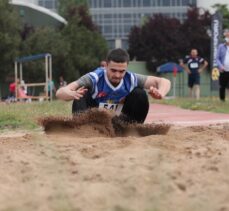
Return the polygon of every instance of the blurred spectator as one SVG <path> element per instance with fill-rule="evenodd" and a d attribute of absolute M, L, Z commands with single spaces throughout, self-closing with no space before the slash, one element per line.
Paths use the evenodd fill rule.
<path fill-rule="evenodd" d="M 101 67 L 105 68 L 107 64 L 106 61 L 105 62 L 104 60 L 100 62 L 100 67 Z"/>
<path fill-rule="evenodd" d="M 47 92 L 48 90 L 48 96 L 50 97 L 53 96 L 51 97 L 55 96 L 56 90 L 56 88 L 53 80 L 50 80 L 50 78 L 48 78 L 48 85 L 47 90 L 48 88 Z M 46 92 L 46 88 L 45 86 L 45 90 Z"/>
<path fill-rule="evenodd" d="M 229 83 L 229 29 L 225 29 L 224 32 L 225 42 L 223 43 L 218 46 L 217 55 L 217 64 L 220 72 L 219 83 L 220 86 L 219 91 L 219 96 L 221 101 L 225 101 L 225 93 Z"/>
<path fill-rule="evenodd" d="M 189 96 L 198 99 L 200 98 L 200 73 L 207 67 L 208 63 L 206 60 L 201 57 L 198 56 L 198 50 L 193 48 L 194 49 L 191 49 L 190 55 L 187 55 L 184 60 L 182 60 L 181 59 L 180 64 L 188 74 L 188 82 L 189 92 Z"/>
<path fill-rule="evenodd" d="M 22 80 L 21 79 L 20 86 L 24 91 L 25 94 L 27 94 L 27 85 L 26 87 L 25 82 L 26 81 Z"/>
<path fill-rule="evenodd" d="M 16 98 L 16 83 L 19 84 L 19 79 L 17 79 L 15 83 L 15 81 L 11 83 L 10 82 L 9 89 L 9 96 L 8 101 L 11 102 L 15 102 Z"/>
<path fill-rule="evenodd" d="M 60 76 L 59 79 L 59 88 L 63 87 L 67 85 L 67 83 L 64 79 L 63 76 Z"/>

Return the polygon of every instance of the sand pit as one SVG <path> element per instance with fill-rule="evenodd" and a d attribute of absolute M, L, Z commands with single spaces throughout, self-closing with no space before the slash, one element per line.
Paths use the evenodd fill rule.
<path fill-rule="evenodd" d="M 25 211 L 36 210 L 44 211 L 48 210 L 101 211 L 126 211 L 155 210 L 162 211 L 166 210 L 183 211 L 224 211 L 229 210 L 229 178 L 229 124 L 222 124 L 206 126 L 198 126 L 182 127 L 172 126 L 165 134 L 151 134 L 144 132 L 144 136 L 133 134 L 133 130 L 129 135 L 116 137 L 109 134 L 110 130 L 97 129 L 94 124 L 86 126 L 82 124 L 71 131 L 69 127 L 49 128 L 46 133 L 41 131 L 36 132 L 20 131 L 16 133 L 6 132 L 0 135 L 0 210 L 21 210 Z M 98 125 L 102 126 L 103 121 L 99 120 Z"/>
<path fill-rule="evenodd" d="M 61 134 L 65 135 L 67 134 L 76 137 L 125 137 L 129 136 L 142 137 L 152 135 L 161 135 L 166 134 L 169 130 L 171 126 L 170 124 L 163 124 L 165 123 L 157 124 L 140 124 L 134 123 L 130 124 L 122 121 L 111 113 L 105 110 L 92 109 L 87 112 L 82 113 L 77 115 L 73 117 L 46 117 L 39 120 L 40 125 L 43 127 L 46 134 Z"/>

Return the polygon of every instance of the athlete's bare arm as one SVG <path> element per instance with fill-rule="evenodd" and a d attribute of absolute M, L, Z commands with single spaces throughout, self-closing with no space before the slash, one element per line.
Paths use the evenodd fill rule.
<path fill-rule="evenodd" d="M 205 60 L 204 59 L 204 63 L 198 71 L 200 74 L 203 70 L 204 72 L 204 69 L 208 66 L 208 62 Z"/>
<path fill-rule="evenodd" d="M 84 96 L 84 95 L 88 90 L 88 89 L 82 86 L 81 88 L 78 83 L 75 81 L 71 83 L 64 87 L 61 87 L 61 88 L 57 90 L 56 95 L 57 98 L 68 101 L 68 100 L 72 100 L 76 99 L 77 100 Z"/>
<path fill-rule="evenodd" d="M 164 98 L 169 91 L 171 86 L 171 82 L 168 79 L 156 77 L 154 76 L 148 76 L 144 85 L 144 88 L 149 90 L 148 92 L 152 97 L 156 99 L 160 99 Z"/>
<path fill-rule="evenodd" d="M 183 61 L 180 61 L 179 65 L 184 68 L 185 71 L 189 74 L 191 74 L 191 72 L 186 64 L 183 63 Z"/>

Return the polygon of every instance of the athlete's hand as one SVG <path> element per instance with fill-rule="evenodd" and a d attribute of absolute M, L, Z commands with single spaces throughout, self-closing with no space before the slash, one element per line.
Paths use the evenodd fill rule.
<path fill-rule="evenodd" d="M 204 69 L 203 68 L 199 68 L 198 70 L 198 74 L 199 73 L 203 72 Z"/>
<path fill-rule="evenodd" d="M 151 86 L 148 92 L 151 96 L 152 97 L 156 99 L 162 99 L 162 95 L 161 94 L 157 88 Z"/>
<path fill-rule="evenodd" d="M 218 69 L 220 70 L 219 71 L 222 73 L 226 70 L 224 69 L 226 68 L 222 67 Z"/>
<path fill-rule="evenodd" d="M 73 91 L 73 95 L 74 99 L 78 100 L 84 96 L 88 90 L 88 89 L 83 86 L 77 89 L 78 90 Z"/>

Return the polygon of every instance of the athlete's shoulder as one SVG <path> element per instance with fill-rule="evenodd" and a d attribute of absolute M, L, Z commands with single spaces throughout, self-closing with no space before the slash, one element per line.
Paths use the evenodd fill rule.
<path fill-rule="evenodd" d="M 186 55 L 183 60 L 184 63 L 188 63 L 186 62 L 190 61 L 190 57 L 191 59 L 190 55 Z"/>
<path fill-rule="evenodd" d="M 190 59 L 192 57 L 190 55 L 186 55 L 185 58 L 186 59 Z"/>
<path fill-rule="evenodd" d="M 226 44 L 224 43 L 220 43 L 218 46 L 219 48 L 226 47 Z"/>
<path fill-rule="evenodd" d="M 125 75 L 128 76 L 136 76 L 136 74 L 130 70 L 127 70 Z"/>
<path fill-rule="evenodd" d="M 97 67 L 99 68 L 96 68 L 93 72 L 97 74 L 98 75 L 104 74 L 105 69 L 101 67 Z"/>
<path fill-rule="evenodd" d="M 97 81 L 100 80 L 98 79 L 104 76 L 105 69 L 100 67 L 98 68 L 93 71 L 88 73 L 89 77 Z"/>
<path fill-rule="evenodd" d="M 198 60 L 204 60 L 204 58 L 199 56 L 198 55 Z"/>

